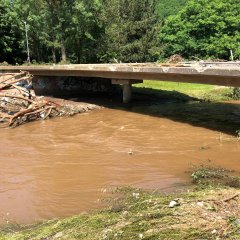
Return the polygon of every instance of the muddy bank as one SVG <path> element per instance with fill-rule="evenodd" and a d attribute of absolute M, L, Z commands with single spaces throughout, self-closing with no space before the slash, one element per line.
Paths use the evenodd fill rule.
<path fill-rule="evenodd" d="M 7 225 L 0 232 L 1 239 L 81 239 L 161 239 L 181 240 L 190 239 L 221 239 L 232 240 L 239 239 L 240 223 L 240 212 L 239 208 L 240 200 L 240 192 L 239 187 L 240 181 L 238 177 L 228 177 L 238 183 L 237 188 L 230 187 L 222 183 L 211 182 L 212 178 L 218 179 L 220 175 L 226 173 L 220 169 L 205 169 L 203 168 L 191 174 L 196 178 L 209 180 L 207 185 L 198 183 L 197 187 L 185 193 L 171 194 L 164 195 L 155 191 L 145 192 L 138 189 L 126 188 L 115 190 L 114 194 L 114 198 L 109 199 L 109 207 L 103 210 L 88 214 L 84 214 L 64 219 L 57 219 L 28 226 Z M 199 173 L 207 173 L 204 176 Z M 208 175 L 210 171 L 213 175 Z"/>

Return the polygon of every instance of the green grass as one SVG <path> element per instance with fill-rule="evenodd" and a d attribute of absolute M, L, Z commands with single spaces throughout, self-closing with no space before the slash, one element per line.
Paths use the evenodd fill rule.
<path fill-rule="evenodd" d="M 240 136 L 239 125 L 239 104 L 235 100 L 239 99 L 239 90 L 235 88 L 214 86 L 210 85 L 171 82 L 161 81 L 146 80 L 140 84 L 135 84 L 133 88 L 135 101 L 133 101 L 134 105 L 131 109 L 136 112 L 145 113 L 156 116 L 169 118 L 173 120 L 187 123 L 198 126 L 209 128 L 221 132 L 227 133 L 236 136 Z"/>
<path fill-rule="evenodd" d="M 172 82 L 145 80 L 142 84 L 138 84 L 134 85 L 135 88 L 135 92 L 149 94 L 147 93 L 152 94 L 153 90 L 155 95 L 165 97 L 174 97 L 181 98 L 182 95 L 183 100 L 185 100 L 187 96 L 201 100 L 208 101 L 223 101 L 232 100 L 232 95 L 233 89 L 229 87 L 222 87 L 202 84 L 198 84 L 182 83 Z"/>
<path fill-rule="evenodd" d="M 145 87 L 155 89 L 170 90 L 174 91 L 174 90 L 182 92 L 198 91 L 205 90 L 210 90 L 214 89 L 214 86 L 210 85 L 202 84 L 181 83 L 177 82 L 156 81 L 151 80 L 144 81 L 144 83 L 138 84 L 136 85 L 139 87 Z"/>

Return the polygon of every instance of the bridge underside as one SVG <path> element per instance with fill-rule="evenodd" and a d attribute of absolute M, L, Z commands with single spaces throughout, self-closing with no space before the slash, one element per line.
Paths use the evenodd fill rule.
<path fill-rule="evenodd" d="M 81 77 L 81 82 L 85 79 L 94 78 L 94 81 L 99 81 L 104 82 L 107 78 L 113 84 L 122 85 L 123 93 L 123 101 L 128 103 L 131 99 L 131 84 L 142 82 L 142 80 L 170 81 L 179 82 L 205 84 L 225 86 L 240 87 L 240 62 L 198 62 L 196 63 L 166 64 L 156 64 L 152 63 L 140 64 L 92 64 L 70 65 L 60 65 L 28 66 L 12 66 L 0 67 L 0 73 L 24 71 L 30 72 L 34 77 L 35 81 L 42 79 L 49 81 L 69 77 Z"/>

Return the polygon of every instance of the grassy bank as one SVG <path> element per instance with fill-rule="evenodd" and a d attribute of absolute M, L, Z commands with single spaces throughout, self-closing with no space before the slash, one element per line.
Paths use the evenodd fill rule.
<path fill-rule="evenodd" d="M 225 87 L 221 87 L 199 84 L 177 83 L 172 82 L 150 81 L 144 81 L 144 83 L 134 85 L 135 99 L 132 110 L 137 112 L 144 113 L 159 117 L 165 117 L 173 120 L 190 124 L 196 126 L 203 127 L 236 136 L 238 134 L 240 127 L 240 120 L 239 102 L 240 104 L 238 93 L 234 95 L 233 88 Z M 142 104 L 137 104 L 139 100 Z"/>
<path fill-rule="evenodd" d="M 240 201 L 240 181 L 238 177 L 231 176 L 229 171 L 203 166 L 192 173 L 193 181 L 197 184 L 195 188 L 185 193 L 164 195 L 164 194 L 153 192 L 145 192 L 135 189 L 120 189 L 111 201 L 111 206 L 106 209 L 90 214 L 85 214 L 64 219 L 58 219 L 45 222 L 30 226 L 6 226 L 0 233 L 0 239 L 88 239 L 135 239 L 174 239 L 178 240 L 189 239 L 239 239 L 240 235 L 240 211 L 239 207 Z"/>
<path fill-rule="evenodd" d="M 186 100 L 190 97 L 206 101 L 224 101 L 233 100 L 234 96 L 233 95 L 233 88 L 227 87 L 223 87 L 208 85 L 201 84 L 179 83 L 175 82 L 153 81 L 145 81 L 141 84 L 136 84 L 134 90 L 138 93 L 153 94 L 159 97 L 164 97 L 166 98 L 171 97 L 175 97 L 181 99 Z"/>

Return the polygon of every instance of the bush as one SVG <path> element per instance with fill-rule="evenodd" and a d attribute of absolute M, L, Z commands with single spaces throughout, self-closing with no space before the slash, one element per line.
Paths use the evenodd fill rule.
<path fill-rule="evenodd" d="M 240 98 L 240 88 L 235 87 L 233 90 L 233 96 L 232 94 L 233 99 L 239 100 Z"/>
<path fill-rule="evenodd" d="M 240 188 L 240 177 L 232 175 L 233 171 L 222 168 L 206 165 L 202 165 L 198 167 L 195 167 L 195 171 L 193 171 L 191 175 L 193 182 L 193 183 L 204 186 L 214 186 L 216 185 Z"/>

